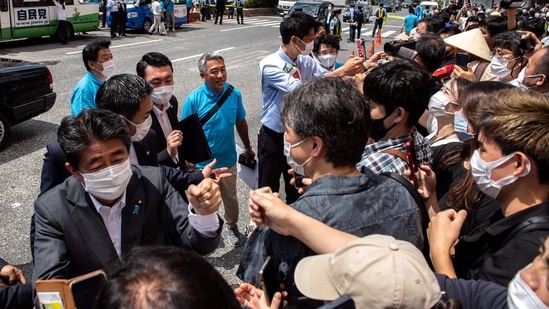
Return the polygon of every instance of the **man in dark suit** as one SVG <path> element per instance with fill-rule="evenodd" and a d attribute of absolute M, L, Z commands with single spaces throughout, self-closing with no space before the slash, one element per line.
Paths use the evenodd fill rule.
<path fill-rule="evenodd" d="M 27 283 L 22 271 L 0 258 L 0 308 L 12 309 L 20 309 L 33 308 L 33 288 L 31 283 Z"/>
<path fill-rule="evenodd" d="M 137 64 L 136 69 L 137 75 L 141 77 L 153 87 L 152 97 L 153 103 L 153 111 L 151 114 L 152 121 L 151 128 L 157 133 L 158 159 L 159 163 L 168 166 L 179 167 L 180 163 L 184 162 L 182 157 L 178 153 L 178 149 L 181 145 L 183 139 L 183 135 L 179 128 L 177 113 L 178 109 L 178 102 L 176 98 L 173 94 L 174 89 L 173 68 L 172 64 L 168 57 L 163 54 L 156 52 L 149 52 L 142 56 L 142 58 Z"/>
<path fill-rule="evenodd" d="M 46 192 L 35 201 L 36 238 L 34 243 L 35 259 L 33 279 L 71 278 L 98 269 L 112 269 L 120 264 L 120 256 L 137 246 L 158 245 L 173 245 L 202 254 L 210 253 L 217 247 L 223 222 L 217 214 L 221 199 L 217 184 L 211 179 L 204 180 L 198 186 L 192 185 L 188 188 L 190 202 L 189 206 L 168 182 L 162 170 L 156 167 L 130 166 L 131 136 L 139 135 L 140 127 L 134 130 L 123 122 L 124 116 L 102 109 L 84 111 L 76 117 L 64 117 L 58 130 L 58 140 L 67 157 L 66 168 L 73 174 L 60 185 Z M 148 104 L 142 104 L 135 115 L 140 118 L 143 111 L 150 111 L 152 104 L 149 97 Z"/>

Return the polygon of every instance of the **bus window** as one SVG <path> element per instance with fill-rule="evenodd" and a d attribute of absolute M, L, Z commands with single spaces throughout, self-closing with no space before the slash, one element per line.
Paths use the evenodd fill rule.
<path fill-rule="evenodd" d="M 8 7 L 7 2 L 9 0 L 0 0 L 0 9 L 3 13 L 4 12 L 8 11 Z"/>
<path fill-rule="evenodd" d="M 48 6 L 49 4 L 47 0 L 14 0 L 13 3 L 14 3 L 14 7 L 29 7 L 44 6 Z"/>

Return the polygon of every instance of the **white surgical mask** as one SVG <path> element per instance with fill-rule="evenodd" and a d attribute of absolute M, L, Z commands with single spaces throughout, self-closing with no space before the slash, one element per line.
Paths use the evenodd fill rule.
<path fill-rule="evenodd" d="M 86 192 L 97 198 L 111 201 L 120 197 L 124 192 L 132 176 L 132 172 L 129 157 L 127 160 L 119 164 L 110 166 L 99 171 L 91 173 L 81 173 L 84 180 L 83 186 Z"/>
<path fill-rule="evenodd" d="M 305 48 L 306 49 L 302 50 L 296 45 L 295 45 L 298 50 L 299 50 L 302 55 L 310 55 L 314 47 L 314 40 L 309 43 L 305 43 L 305 42 L 299 38 L 296 39 L 300 40 L 303 44 L 305 44 Z"/>
<path fill-rule="evenodd" d="M 535 75 L 525 76 L 525 71 L 526 67 L 522 69 L 517 78 L 515 81 L 515 86 L 520 88 L 525 89 L 535 88 L 537 85 L 535 84 L 531 86 L 528 86 L 524 85 L 524 79 L 527 78 L 531 78 L 539 76 L 540 74 Z"/>
<path fill-rule="evenodd" d="M 173 94 L 174 89 L 174 85 L 167 85 L 169 86 L 165 86 L 154 88 L 152 92 L 152 99 L 154 103 L 164 105 L 168 105 L 171 98 Z"/>
<path fill-rule="evenodd" d="M 123 116 L 122 117 L 129 123 L 135 127 L 136 127 L 136 131 L 134 135 L 131 136 L 131 141 L 133 142 L 137 142 L 143 140 L 143 139 L 148 133 L 152 123 L 152 119 L 149 115 L 144 122 L 140 124 L 136 124 L 132 122 Z"/>
<path fill-rule="evenodd" d="M 509 284 L 507 294 L 507 303 L 509 309 L 521 309 L 525 308 L 532 309 L 548 309 L 549 307 L 544 304 L 530 287 L 524 281 L 520 276 L 521 270 L 515 276 Z M 530 264 L 523 269 L 530 267 L 532 265 Z"/>
<path fill-rule="evenodd" d="M 431 97 L 428 105 L 428 109 L 432 116 L 436 117 L 438 116 L 442 116 L 446 115 L 446 111 L 445 109 L 446 105 L 450 102 L 450 100 L 443 92 L 439 91 L 432 95 Z"/>
<path fill-rule="evenodd" d="M 323 66 L 325 68 L 331 68 L 334 64 L 336 60 L 337 55 L 333 55 L 330 54 L 326 55 L 319 55 L 318 59 L 319 59 L 321 66 Z"/>
<path fill-rule="evenodd" d="M 513 158 L 517 154 L 513 153 L 499 159 L 489 162 L 484 161 L 480 156 L 477 149 L 473 154 L 470 161 L 472 175 L 480 190 L 485 194 L 495 199 L 496 199 L 503 187 L 511 184 L 516 181 L 519 177 L 523 177 L 529 174 L 531 167 L 529 161 L 526 165 L 524 173 L 518 176 L 511 175 L 495 181 L 491 179 L 492 170 L 500 166 Z"/>
<path fill-rule="evenodd" d="M 95 69 L 99 72 L 106 78 L 108 78 L 115 74 L 116 68 L 115 64 L 113 59 L 107 61 L 102 63 L 97 63 L 102 65 L 103 69 L 102 71 Z"/>
<path fill-rule="evenodd" d="M 295 173 L 305 176 L 304 165 L 308 163 L 312 158 L 313 157 L 309 157 L 306 161 L 301 164 L 296 163 L 290 153 L 291 148 L 298 146 L 307 140 L 309 138 L 306 138 L 303 140 L 299 142 L 292 145 L 288 142 L 286 141 L 285 136 L 283 140 L 284 142 L 284 153 L 286 157 L 288 165 L 293 169 Z"/>

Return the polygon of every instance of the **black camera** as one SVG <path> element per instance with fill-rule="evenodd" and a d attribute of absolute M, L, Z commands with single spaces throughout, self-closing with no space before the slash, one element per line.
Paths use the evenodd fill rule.
<path fill-rule="evenodd" d="M 384 51 L 387 55 L 407 60 L 413 60 L 417 56 L 417 52 L 415 50 L 416 44 L 416 40 L 408 40 L 406 41 L 392 41 L 385 43 L 384 47 Z"/>
<path fill-rule="evenodd" d="M 535 43 L 533 39 L 531 38 L 522 38 L 524 39 L 520 39 L 518 47 L 522 50 L 525 51 L 533 50 L 535 47 Z"/>
<path fill-rule="evenodd" d="M 415 40 L 408 40 L 404 41 L 391 41 L 384 44 L 384 52 L 389 56 L 396 56 L 401 47 L 405 47 L 409 49 L 415 50 L 416 42 Z"/>
<path fill-rule="evenodd" d="M 500 3 L 500 7 L 506 9 L 513 8 L 517 8 L 521 7 L 523 2 L 522 0 L 518 1 L 514 0 L 502 0 Z"/>

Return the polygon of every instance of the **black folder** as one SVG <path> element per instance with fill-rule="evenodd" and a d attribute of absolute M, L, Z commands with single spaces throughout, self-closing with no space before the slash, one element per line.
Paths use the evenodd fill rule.
<path fill-rule="evenodd" d="M 179 122 L 180 129 L 183 133 L 183 141 L 179 151 L 185 160 L 192 163 L 199 163 L 210 159 L 213 157 L 201 124 L 197 115 L 194 113 Z"/>

